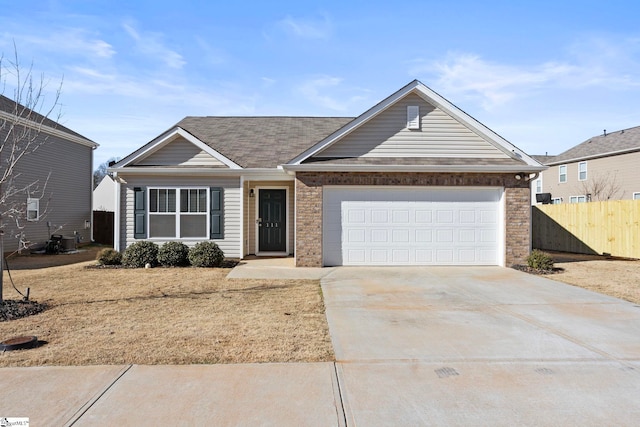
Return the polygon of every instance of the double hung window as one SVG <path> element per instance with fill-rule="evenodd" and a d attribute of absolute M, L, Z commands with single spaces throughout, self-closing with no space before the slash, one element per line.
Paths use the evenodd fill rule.
<path fill-rule="evenodd" d="M 207 188 L 149 188 L 149 238 L 207 238 L 209 226 L 209 192 Z"/>

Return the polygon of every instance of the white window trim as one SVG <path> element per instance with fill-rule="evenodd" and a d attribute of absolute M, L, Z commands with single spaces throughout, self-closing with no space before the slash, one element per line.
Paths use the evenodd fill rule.
<path fill-rule="evenodd" d="M 180 240 L 181 241 L 199 241 L 210 240 L 209 232 L 210 228 L 210 220 L 211 216 L 210 203 L 211 205 L 209 187 L 203 186 L 156 186 L 147 188 L 147 219 L 146 223 L 148 240 L 155 241 Z M 185 212 L 180 212 L 180 197 L 181 190 L 205 190 L 206 198 L 206 211 L 197 213 Z M 176 212 L 151 212 L 150 200 L 151 200 L 150 194 L 152 190 L 176 190 Z M 181 215 L 206 215 L 206 221 L 205 232 L 203 237 L 180 237 L 180 219 Z M 175 216 L 175 236 L 171 237 L 151 237 L 151 215 L 170 215 Z"/>
<path fill-rule="evenodd" d="M 561 197 L 557 198 L 553 198 L 552 200 L 552 204 L 559 204 L 563 203 L 563 198 Z"/>
<path fill-rule="evenodd" d="M 543 182 L 542 175 L 541 175 L 534 181 L 535 189 L 535 193 L 538 194 L 544 193 L 543 189 Z M 538 189 L 538 183 L 539 185 L 539 192 Z"/>
<path fill-rule="evenodd" d="M 34 198 L 28 197 L 27 199 L 26 206 L 26 210 L 25 214 L 27 221 L 34 222 L 39 220 L 40 216 L 39 201 L 41 200 L 38 198 Z M 35 218 L 29 218 L 29 212 L 35 210 L 36 214 Z M 35 205 L 35 209 L 30 209 L 30 204 L 33 208 L 33 205 Z"/>
<path fill-rule="evenodd" d="M 559 165 L 559 183 L 565 183 L 567 182 L 568 172 L 567 174 L 568 169 L 566 164 L 562 165 Z M 562 168 L 564 167 L 565 172 L 563 174 L 562 172 Z M 564 182 L 562 179 L 563 175 L 564 177 Z"/>
<path fill-rule="evenodd" d="M 578 181 L 586 181 L 588 177 L 587 168 L 587 162 L 585 161 L 578 163 Z M 584 178 L 581 178 L 581 165 L 584 165 Z"/>
<path fill-rule="evenodd" d="M 634 192 L 632 195 L 632 199 L 635 200 L 640 200 L 640 192 Z"/>

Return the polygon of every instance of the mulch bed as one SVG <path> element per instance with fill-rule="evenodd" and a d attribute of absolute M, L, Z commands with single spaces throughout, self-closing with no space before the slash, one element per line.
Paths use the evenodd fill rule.
<path fill-rule="evenodd" d="M 515 265 L 511 268 L 531 274 L 542 275 L 547 275 L 561 273 L 565 270 L 562 268 L 554 268 L 550 270 L 535 269 L 525 265 Z"/>
<path fill-rule="evenodd" d="M 13 300 L 5 300 L 0 303 L 0 322 L 13 320 L 37 314 L 45 310 L 48 307 L 44 304 L 39 303 L 35 301 Z"/>

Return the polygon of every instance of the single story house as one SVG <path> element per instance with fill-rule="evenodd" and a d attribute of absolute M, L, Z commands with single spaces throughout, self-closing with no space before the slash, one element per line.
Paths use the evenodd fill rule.
<path fill-rule="evenodd" d="M 609 132 L 594 136 L 556 156 L 532 156 L 549 167 L 537 179 L 532 181 L 533 203 L 547 202 L 560 203 L 576 203 L 592 201 L 621 200 L 640 199 L 640 175 L 636 169 L 640 161 L 640 126 Z"/>
<path fill-rule="evenodd" d="M 191 244 L 210 239 L 217 243 L 228 257 L 295 255 L 296 266 L 373 265 L 510 265 L 523 263 L 531 248 L 529 180 L 545 167 L 421 83 L 416 79 L 357 117 L 188 117 L 111 167 L 117 186 L 115 247 L 120 251 L 139 239 L 161 243 L 176 239 Z"/>

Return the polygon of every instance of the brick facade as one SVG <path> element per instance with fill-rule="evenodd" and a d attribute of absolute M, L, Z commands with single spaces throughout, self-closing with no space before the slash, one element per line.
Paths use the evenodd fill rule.
<path fill-rule="evenodd" d="M 322 267 L 322 206 L 324 185 L 354 185 L 373 186 L 377 185 L 420 186 L 488 186 L 505 188 L 505 265 L 523 264 L 530 251 L 530 215 L 531 211 L 529 182 L 516 180 L 513 173 L 503 174 L 457 173 L 372 173 L 329 172 L 296 172 L 296 242 L 295 253 L 297 266 L 314 267 Z"/>

